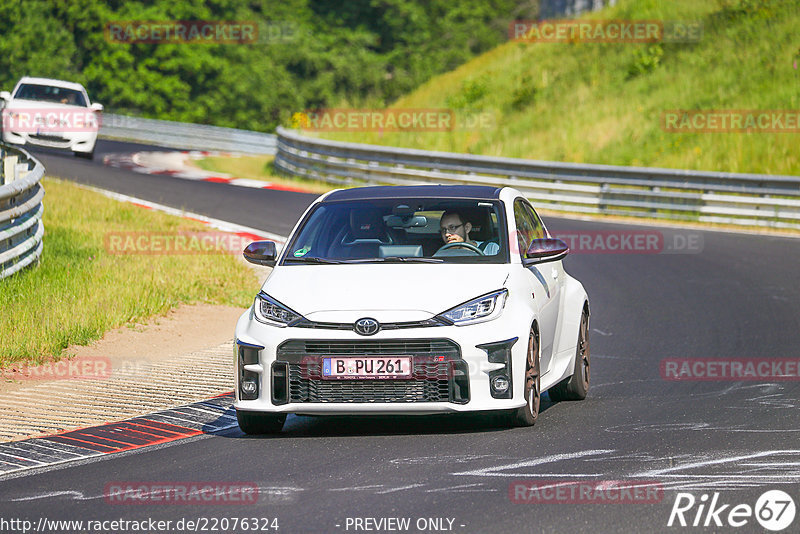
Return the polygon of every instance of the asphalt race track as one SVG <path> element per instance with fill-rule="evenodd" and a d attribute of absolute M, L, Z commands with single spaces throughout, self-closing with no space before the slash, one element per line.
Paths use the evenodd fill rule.
<path fill-rule="evenodd" d="M 585 402 L 545 403 L 538 422 L 533 428 L 502 429 L 489 418 L 472 417 L 320 418 L 290 416 L 282 434 L 270 437 L 248 437 L 235 429 L 0 480 L 0 509 L 3 517 L 87 520 L 172 520 L 172 533 L 178 520 L 205 518 L 276 518 L 280 533 L 389 531 L 390 523 L 355 522 L 355 518 L 410 518 L 409 532 L 451 531 L 467 533 L 546 532 L 764 532 L 753 516 L 737 530 L 724 522 L 735 504 L 754 506 L 765 490 L 782 489 L 800 506 L 800 389 L 797 380 L 673 381 L 663 379 L 659 365 L 667 358 L 797 358 L 800 338 L 800 239 L 657 227 L 668 245 L 692 234 L 703 250 L 682 254 L 571 254 L 565 261 L 566 270 L 583 282 L 591 298 L 591 389 Z M 49 174 L 263 230 L 286 235 L 314 196 L 147 175 L 102 166 L 102 154 L 147 149 L 136 145 L 103 141 L 93 163 L 50 151 L 35 151 Z M 107 483 L 208 481 L 256 484 L 260 490 L 257 504 L 173 505 L 129 505 L 108 502 L 103 496 Z M 606 502 L 513 503 L 509 495 L 510 483 L 568 480 L 657 482 L 664 489 L 659 503 Z M 699 502 L 684 515 L 689 523 L 718 491 L 718 505 L 730 505 L 719 516 L 724 526 L 694 527 L 667 526 L 678 492 L 691 493 Z M 551 218 L 544 219 L 553 233 L 630 232 L 651 228 Z M 258 531 L 270 531 L 274 523 L 260 523 Z"/>
<path fill-rule="evenodd" d="M 163 176 L 142 174 L 127 170 L 104 166 L 102 162 L 105 155 L 111 153 L 131 153 L 146 150 L 170 151 L 175 149 L 150 147 L 133 143 L 98 140 L 94 162 L 76 158 L 69 152 L 44 149 L 30 150 L 45 166 L 47 174 L 181 209 L 287 236 L 302 212 L 317 196 L 308 194 L 236 187 L 210 182 L 195 182 L 179 179 L 167 179 Z"/>

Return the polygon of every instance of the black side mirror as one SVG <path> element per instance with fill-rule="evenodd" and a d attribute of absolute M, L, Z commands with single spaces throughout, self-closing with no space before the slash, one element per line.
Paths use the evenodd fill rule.
<path fill-rule="evenodd" d="M 244 258 L 249 262 L 257 265 L 274 267 L 276 263 L 277 253 L 276 244 L 271 241 L 253 241 L 245 249 L 243 253 Z"/>
<path fill-rule="evenodd" d="M 527 250 L 523 263 L 526 268 L 532 265 L 555 261 L 563 259 L 569 253 L 569 246 L 563 241 L 556 238 L 544 238 L 533 240 Z"/>

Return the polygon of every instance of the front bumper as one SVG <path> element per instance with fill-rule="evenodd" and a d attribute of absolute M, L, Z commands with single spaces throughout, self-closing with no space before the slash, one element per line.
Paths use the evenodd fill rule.
<path fill-rule="evenodd" d="M 23 132 L 3 131 L 3 140 L 8 143 L 22 145 L 30 144 L 30 145 L 71 150 L 75 152 L 83 152 L 87 153 L 92 152 L 95 146 L 98 132 L 46 133 L 38 134 Z"/>
<path fill-rule="evenodd" d="M 256 321 L 249 309 L 237 323 L 234 353 L 237 381 L 235 406 L 236 410 L 279 413 L 345 415 L 360 414 L 428 414 L 513 409 L 525 404 L 522 394 L 529 322 L 499 319 L 467 326 L 446 326 L 411 328 L 398 331 L 382 331 L 372 336 L 361 336 L 351 331 L 303 328 L 277 328 Z M 321 357 L 333 355 L 410 355 L 415 363 L 413 380 L 327 380 L 320 376 Z M 511 390 L 505 397 L 490 388 L 490 378 L 506 372 L 511 382 Z M 257 397 L 249 399 L 241 387 L 243 380 L 257 382 Z M 507 351 L 507 358 L 503 358 L 502 349 Z"/>

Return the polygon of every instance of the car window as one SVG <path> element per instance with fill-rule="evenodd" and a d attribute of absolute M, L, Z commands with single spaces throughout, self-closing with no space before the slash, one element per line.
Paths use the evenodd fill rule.
<path fill-rule="evenodd" d="M 546 237 L 546 232 L 543 224 L 537 213 L 535 211 L 529 204 L 523 203 L 533 223 L 534 227 L 534 239 L 541 239 Z"/>
<path fill-rule="evenodd" d="M 534 218 L 531 212 L 522 199 L 517 199 L 514 204 L 514 214 L 517 232 L 516 236 L 518 249 L 521 257 L 523 258 L 532 240 L 543 236 L 543 228 L 538 218 Z"/>
<path fill-rule="evenodd" d="M 14 99 L 19 99 L 37 101 L 52 103 L 58 103 L 78 106 L 87 107 L 87 103 L 82 92 L 72 89 L 47 85 L 33 84 L 21 84 L 14 95 Z"/>
<path fill-rule="evenodd" d="M 377 262 L 434 260 L 444 263 L 504 263 L 508 261 L 506 230 L 501 201 L 415 198 L 324 202 L 316 206 L 304 219 L 288 247 L 283 261 L 287 263 L 325 263 L 318 260 L 353 261 L 373 260 Z"/>

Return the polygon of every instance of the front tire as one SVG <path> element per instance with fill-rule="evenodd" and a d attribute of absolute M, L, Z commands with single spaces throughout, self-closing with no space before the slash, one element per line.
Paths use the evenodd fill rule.
<path fill-rule="evenodd" d="M 552 387 L 549 391 L 549 396 L 552 401 L 572 400 L 582 400 L 586 398 L 589 389 L 590 379 L 589 341 L 588 334 L 588 315 L 584 310 L 581 320 L 573 374 Z"/>
<path fill-rule="evenodd" d="M 238 424 L 240 428 L 245 434 L 252 435 L 268 434 L 280 432 L 285 422 L 286 418 L 286 414 L 267 414 L 236 410 Z"/>
<path fill-rule="evenodd" d="M 74 156 L 77 157 L 85 159 L 92 160 L 94 159 L 94 149 L 90 152 L 81 152 L 73 151 Z"/>
<path fill-rule="evenodd" d="M 533 426 L 536 422 L 538 418 L 541 402 L 541 393 L 539 351 L 539 343 L 538 334 L 532 327 L 529 337 L 525 373 L 524 397 L 526 401 L 525 405 L 511 412 L 510 423 L 514 426 Z"/>

